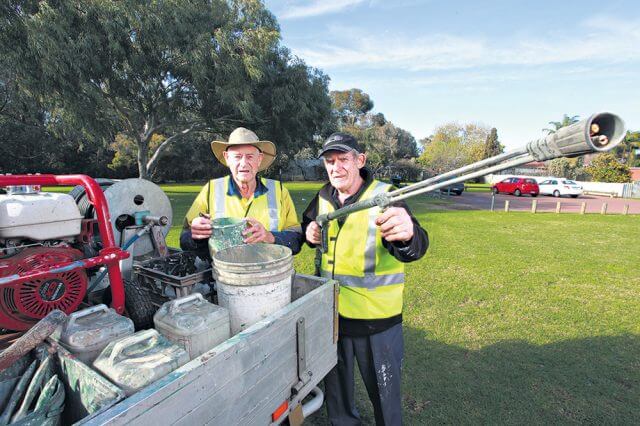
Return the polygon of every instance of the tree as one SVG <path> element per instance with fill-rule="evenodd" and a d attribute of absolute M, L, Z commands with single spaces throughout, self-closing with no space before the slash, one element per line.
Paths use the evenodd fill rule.
<path fill-rule="evenodd" d="M 555 176 L 579 180 L 586 178 L 586 171 L 583 165 L 583 157 L 569 159 L 565 158 L 559 158 L 546 162 L 549 173 Z M 579 121 L 579 115 L 569 116 L 564 113 L 562 120 L 549 122 L 553 127 L 553 129 L 543 129 L 549 134 L 555 133 L 559 129 L 575 123 Z"/>
<path fill-rule="evenodd" d="M 584 180 L 586 176 L 586 172 L 583 166 L 583 157 L 569 158 L 561 157 L 549 161 L 546 165 L 549 172 L 552 176 L 563 177 L 576 180 Z"/>
<path fill-rule="evenodd" d="M 328 94 L 328 77 L 320 71 L 310 68 L 300 59 L 292 56 L 287 48 L 280 48 L 271 53 L 263 70 L 263 77 L 257 86 L 255 100 L 259 109 L 253 121 L 247 124 L 255 129 L 261 138 L 273 141 L 277 145 L 278 155 L 271 169 L 276 170 L 291 161 L 296 153 L 306 147 L 315 147 L 314 140 L 316 136 L 325 137 L 337 129 L 332 115 L 331 100 Z"/>
<path fill-rule="evenodd" d="M 613 151 L 614 155 L 628 166 L 631 167 L 636 167 L 640 165 L 640 155 L 637 154 L 640 149 L 640 131 L 627 131 L 625 138 L 620 144 L 615 147 Z"/>
<path fill-rule="evenodd" d="M 213 0 L 206 2 L 191 0 L 92 2 L 75 0 L 39 1 L 15 0 L 1 8 L 0 52 L 14 67 L 20 87 L 42 100 L 46 110 L 53 113 L 60 110 L 85 133 L 110 141 L 120 132 L 135 142 L 140 177 L 148 178 L 156 167 L 162 154 L 177 140 L 193 132 L 206 131 L 223 134 L 239 123 L 258 119 L 260 110 L 254 99 L 255 89 L 263 76 L 265 59 L 278 46 L 279 30 L 275 19 L 258 0 Z M 151 141 L 156 133 L 165 137 L 155 150 L 150 150 Z"/>
<path fill-rule="evenodd" d="M 416 181 L 422 178 L 422 169 L 414 157 L 411 159 L 401 159 L 394 162 L 390 165 L 391 171 L 390 176 L 400 176 L 403 181 Z"/>
<path fill-rule="evenodd" d="M 112 176 L 106 167 L 113 155 L 107 144 L 98 143 L 90 133 L 84 133 L 64 124 L 65 116 L 63 111 L 48 111 L 40 101 L 20 88 L 15 71 L 4 57 L 0 56 L 0 170 L 5 173 L 86 173 L 101 176 Z"/>
<path fill-rule="evenodd" d="M 604 153 L 596 156 L 585 169 L 595 181 L 605 182 L 622 183 L 631 182 L 631 174 L 628 166 L 619 162 L 613 154 L 609 153 Z"/>
<path fill-rule="evenodd" d="M 376 175 L 389 175 L 393 164 L 399 164 L 407 171 L 410 167 L 403 163 L 398 163 L 398 160 L 409 160 L 418 156 L 418 150 L 416 140 L 409 132 L 396 126 L 380 112 L 375 113 L 371 112 L 374 104 L 370 96 L 360 89 L 355 88 L 348 90 L 331 92 L 333 115 L 337 120 L 335 124 L 339 130 L 353 135 L 363 147 L 367 154 L 367 165 Z"/>
<path fill-rule="evenodd" d="M 484 147 L 483 158 L 489 158 L 500 154 L 504 152 L 504 148 L 498 140 L 497 129 L 492 127 L 491 130 L 486 140 Z"/>
<path fill-rule="evenodd" d="M 579 116 L 577 115 L 573 116 L 569 116 L 565 113 L 561 121 L 554 121 L 548 122 L 555 128 L 551 129 L 547 128 L 543 129 L 545 131 L 549 134 L 555 133 L 558 130 L 563 127 L 565 127 L 575 123 L 579 121 Z"/>
<path fill-rule="evenodd" d="M 420 142 L 424 145 L 424 150 L 418 161 L 422 164 L 433 174 L 440 174 L 463 166 L 470 163 L 481 160 L 484 156 L 484 149 L 486 141 L 490 133 L 490 129 L 485 126 L 471 123 L 462 125 L 457 123 L 448 123 L 438 127 L 433 135 Z"/>
<path fill-rule="evenodd" d="M 363 147 L 367 154 L 367 165 L 375 173 L 379 174 L 387 167 L 397 160 L 415 158 L 418 154 L 416 140 L 409 132 L 403 129 L 396 127 L 392 122 L 381 119 L 382 114 L 369 115 L 361 119 L 359 124 L 352 126 L 343 126 L 341 130 L 351 134 L 355 137 Z"/>
<path fill-rule="evenodd" d="M 361 89 L 353 88 L 352 89 L 341 91 L 332 91 L 330 94 L 332 101 L 332 106 L 339 121 L 342 126 L 352 127 L 366 114 L 373 109 L 374 104 L 369 95 L 364 92 Z"/>
<path fill-rule="evenodd" d="M 626 164 L 630 167 L 640 167 L 640 131 L 628 131 L 625 139 L 625 143 L 628 147 L 628 149 L 625 153 L 626 159 Z"/>

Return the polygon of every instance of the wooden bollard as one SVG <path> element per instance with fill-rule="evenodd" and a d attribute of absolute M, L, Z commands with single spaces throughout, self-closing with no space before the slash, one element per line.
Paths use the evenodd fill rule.
<path fill-rule="evenodd" d="M 533 201 L 532 199 L 531 213 L 533 213 L 535 214 L 537 210 L 537 201 L 535 198 Z"/>
<path fill-rule="evenodd" d="M 584 215 L 586 211 L 586 202 L 582 202 L 581 207 L 580 214 Z"/>
<path fill-rule="evenodd" d="M 505 204 L 504 209 L 505 212 L 509 212 L 509 200 L 505 200 Z"/>
<path fill-rule="evenodd" d="M 562 202 L 558 201 L 556 207 L 556 213 L 558 213 L 558 215 L 561 211 L 561 203 Z"/>
<path fill-rule="evenodd" d="M 623 210 L 623 215 L 627 215 L 629 210 L 629 205 L 627 204 L 625 204 Z"/>
<path fill-rule="evenodd" d="M 603 203 L 602 205 L 601 212 L 602 215 L 606 215 L 607 211 L 607 203 Z"/>

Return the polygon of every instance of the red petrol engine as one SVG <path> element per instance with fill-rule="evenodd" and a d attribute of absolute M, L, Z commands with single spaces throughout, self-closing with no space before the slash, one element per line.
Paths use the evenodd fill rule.
<path fill-rule="evenodd" d="M 58 309 L 65 312 L 72 312 L 76 310 L 85 296 L 87 285 L 87 275 L 85 269 L 72 269 L 64 272 L 50 273 L 21 284 L 11 284 L 0 288 L 0 327 L 12 330 L 26 330 L 54 309 Z M 82 258 L 83 254 L 79 250 L 68 247 L 31 247 L 24 250 L 15 255 L 8 258 L 0 259 L 0 278 L 23 273 L 47 270 L 56 265 L 69 263 Z"/>
<path fill-rule="evenodd" d="M 108 270 L 113 309 L 122 314 L 124 308 L 124 291 L 119 262 L 130 255 L 115 244 L 107 203 L 100 185 L 95 180 L 83 175 L 0 175 L 0 187 L 7 186 L 7 194 L 0 194 L 0 329 L 20 331 L 27 330 L 54 309 L 69 313 L 76 311 L 82 302 L 88 289 L 89 273 L 104 265 Z M 95 219 L 85 219 L 72 195 L 64 193 L 40 192 L 39 185 L 81 185 L 87 202 L 95 211 Z M 99 239 L 95 241 L 91 239 L 93 223 L 99 230 Z"/>

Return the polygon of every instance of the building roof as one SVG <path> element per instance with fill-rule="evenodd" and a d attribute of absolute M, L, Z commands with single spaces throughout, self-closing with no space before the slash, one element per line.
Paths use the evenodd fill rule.
<path fill-rule="evenodd" d="M 542 169 L 546 168 L 546 166 L 544 162 L 538 161 L 533 161 L 520 166 L 518 167 L 520 168 L 533 169 Z"/>

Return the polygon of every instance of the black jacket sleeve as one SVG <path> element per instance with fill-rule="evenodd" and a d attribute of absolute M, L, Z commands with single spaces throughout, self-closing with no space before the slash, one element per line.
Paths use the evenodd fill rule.
<path fill-rule="evenodd" d="M 303 238 L 307 245 L 313 248 L 316 245 L 311 244 L 306 241 L 306 230 L 308 226 L 311 222 L 315 221 L 315 219 L 318 215 L 318 192 L 315 196 L 311 201 L 303 213 L 302 218 L 302 223 L 301 225 Z"/>
<path fill-rule="evenodd" d="M 383 239 L 383 246 L 398 260 L 405 263 L 411 262 L 422 258 L 425 254 L 429 245 L 428 233 L 422 228 L 417 220 L 413 215 L 405 202 L 401 201 L 392 205 L 395 207 L 400 207 L 405 209 L 410 216 L 413 223 L 413 236 L 408 242 L 389 242 Z"/>
<path fill-rule="evenodd" d="M 184 251 L 190 251 L 195 252 L 197 256 L 204 260 L 211 259 L 208 247 L 208 239 L 197 240 L 193 240 L 190 229 L 183 229 L 180 236 L 180 248 Z"/>

